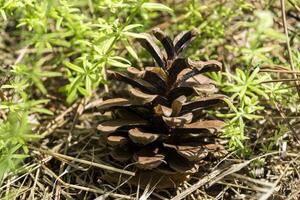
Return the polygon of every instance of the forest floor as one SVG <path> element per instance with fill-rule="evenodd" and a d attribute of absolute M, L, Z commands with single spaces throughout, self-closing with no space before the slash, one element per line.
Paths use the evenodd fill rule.
<path fill-rule="evenodd" d="M 282 6 L 279 1 L 187 1 L 169 0 L 167 1 L 155 1 L 167 7 L 151 8 L 156 13 L 138 13 L 134 15 L 126 9 L 134 10 L 136 4 L 130 1 L 123 7 L 113 1 L 110 12 L 102 14 L 101 6 L 109 6 L 94 3 L 94 7 L 84 1 L 71 6 L 64 4 L 61 8 L 81 8 L 83 15 L 75 11 L 61 17 L 57 8 L 58 18 L 51 11 L 45 26 L 49 26 L 47 33 L 43 32 L 41 27 L 35 28 L 39 23 L 39 15 L 32 17 L 29 12 L 49 14 L 39 10 L 45 8 L 34 3 L 27 12 L 0 7 L 0 11 L 7 12 L 7 19 L 0 22 L 0 120 L 0 199 L 93 199 L 97 200 L 112 199 L 192 199 L 286 199 L 293 200 L 300 199 L 300 127 L 299 118 L 300 98 L 297 93 L 300 70 L 300 3 L 296 0 L 284 1 L 286 6 Z M 139 32 L 148 32 L 157 27 L 171 34 L 195 28 L 199 31 L 199 35 L 187 53 L 193 58 L 204 60 L 212 58 L 223 63 L 223 72 L 209 75 L 215 80 L 221 92 L 232 99 L 232 106 L 224 113 L 213 113 L 227 123 L 222 139 L 229 153 L 223 159 L 211 162 L 176 189 L 138 188 L 126 181 L 116 184 L 105 181 L 100 178 L 108 171 L 116 172 L 123 176 L 133 175 L 134 172 L 113 167 L 106 158 L 109 153 L 100 137 L 96 127 L 105 117 L 96 107 L 106 96 L 115 96 L 122 93 L 125 85 L 105 79 L 106 66 L 119 70 L 130 64 L 143 67 L 142 61 L 152 63 L 138 45 L 133 37 Z M 85 69 L 83 58 L 87 58 L 91 65 L 99 62 L 96 57 L 102 49 L 96 49 L 97 41 L 105 50 L 108 44 L 107 58 L 115 59 L 100 66 L 95 73 L 102 73 L 102 82 L 95 81 L 89 86 L 83 79 L 79 79 L 81 69 Z M 109 26 L 115 19 L 123 20 L 128 18 L 133 21 L 126 25 L 142 23 L 143 27 L 130 34 L 126 33 L 114 42 L 106 38 L 116 32 L 107 33 L 105 29 L 122 27 L 122 23 Z M 70 33 L 76 20 L 82 22 L 75 34 Z M 66 59 L 80 67 L 72 69 L 65 66 Z M 60 16 L 62 21 L 60 29 L 55 26 Z M 94 21 L 81 20 L 82 15 L 89 17 Z M 93 32 L 95 27 L 102 30 L 98 32 Z M 120 17 L 115 13 L 120 9 Z M 116 56 L 127 58 L 122 60 Z M 102 37 L 96 38 L 97 33 Z M 169 8 L 173 10 L 170 15 Z"/>

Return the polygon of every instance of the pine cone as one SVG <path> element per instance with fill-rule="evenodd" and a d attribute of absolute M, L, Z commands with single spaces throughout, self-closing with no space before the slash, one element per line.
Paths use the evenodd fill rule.
<path fill-rule="evenodd" d="M 159 48 L 154 42 L 149 34 L 144 34 L 142 39 L 139 39 L 140 44 L 152 55 L 158 65 L 154 67 L 147 67 L 141 71 L 135 68 L 128 68 L 128 73 L 109 72 L 109 78 L 121 81 L 131 85 L 129 92 L 131 98 L 119 98 L 109 99 L 102 102 L 98 109 L 113 112 L 113 119 L 101 123 L 97 128 L 104 137 L 110 152 L 110 156 L 118 163 L 129 164 L 133 162 L 139 176 L 132 180 L 139 180 L 142 185 L 150 181 L 154 182 L 159 181 L 158 187 L 176 187 L 190 175 L 198 171 L 198 167 L 208 155 L 222 155 L 225 151 L 223 146 L 216 143 L 217 134 L 224 124 L 221 120 L 207 120 L 205 109 L 224 105 L 224 96 L 216 94 L 217 90 L 214 81 L 201 74 L 206 72 L 219 71 L 222 63 L 213 60 L 204 62 L 182 57 L 181 53 L 196 34 L 194 30 L 181 33 L 172 41 L 168 36 L 158 29 L 154 29 L 153 34 L 163 45 L 165 52 L 161 52 Z"/>

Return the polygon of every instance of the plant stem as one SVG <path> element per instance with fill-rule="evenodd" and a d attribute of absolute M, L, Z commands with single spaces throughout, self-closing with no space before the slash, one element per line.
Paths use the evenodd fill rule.
<path fill-rule="evenodd" d="M 285 0 L 280 0 L 281 6 L 282 19 L 283 23 L 284 31 L 286 38 L 286 42 L 288 54 L 290 66 L 293 72 L 294 70 L 295 72 L 295 67 L 292 56 L 292 53 L 289 40 L 287 25 L 285 10 Z M 300 98 L 300 88 L 297 80 L 295 83 L 295 86 L 297 90 L 298 95 Z M 295 77 L 293 78 L 298 79 L 297 75 L 295 74 L 292 75 Z"/>

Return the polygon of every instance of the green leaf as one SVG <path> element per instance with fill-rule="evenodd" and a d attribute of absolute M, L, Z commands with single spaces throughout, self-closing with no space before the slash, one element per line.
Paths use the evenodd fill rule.
<path fill-rule="evenodd" d="M 68 93 L 67 102 L 70 103 L 74 100 L 77 93 L 77 88 L 78 90 L 79 85 L 83 78 L 83 76 L 77 76 L 70 84 L 68 87 Z"/>
<path fill-rule="evenodd" d="M 29 155 L 23 154 L 14 154 L 10 156 L 12 157 L 10 158 L 19 159 L 24 159 L 28 157 L 29 157 Z"/>
<path fill-rule="evenodd" d="M 84 74 L 85 72 L 82 68 L 67 61 L 64 61 L 63 64 L 69 68 L 79 73 Z"/>
<path fill-rule="evenodd" d="M 135 28 L 144 26 L 141 24 L 131 24 L 127 26 L 122 30 L 124 31 L 128 31 Z"/>
<path fill-rule="evenodd" d="M 225 98 L 224 99 L 224 100 L 233 111 L 237 113 L 238 111 L 236 108 L 229 99 Z"/>
<path fill-rule="evenodd" d="M 75 89 L 71 91 L 68 95 L 66 100 L 68 104 L 72 103 L 75 99 L 75 98 L 77 95 L 77 87 L 75 91 Z"/>
<path fill-rule="evenodd" d="M 82 87 L 79 86 L 78 89 L 79 93 L 83 95 L 84 96 L 89 96 L 89 94 L 88 94 L 86 89 Z"/>
<path fill-rule="evenodd" d="M 112 46 L 115 40 L 115 37 L 113 36 L 103 42 L 101 45 L 102 49 L 104 54 L 106 54 Z"/>
<path fill-rule="evenodd" d="M 121 33 L 123 34 L 123 35 L 134 38 L 139 39 L 143 39 L 147 37 L 145 35 L 140 33 L 135 33 L 126 31 Z"/>
<path fill-rule="evenodd" d="M 43 136 L 36 134 L 22 134 L 23 137 L 29 139 L 39 139 L 43 138 Z"/>
<path fill-rule="evenodd" d="M 116 67 L 127 68 L 131 66 L 130 62 L 127 60 L 123 58 L 115 56 L 116 57 L 110 57 L 107 62 L 110 65 Z M 128 63 L 119 62 L 122 61 L 124 61 Z"/>
<path fill-rule="evenodd" d="M 32 110 L 31 111 L 39 113 L 41 113 L 49 115 L 53 115 L 55 114 L 51 111 L 45 108 L 41 108 L 35 107 L 30 109 Z"/>
<path fill-rule="evenodd" d="M 89 76 L 86 76 L 85 83 L 86 90 L 89 97 L 92 93 L 92 82 Z"/>
<path fill-rule="evenodd" d="M 2 8 L 0 11 L 1 15 L 5 22 L 6 20 L 7 22 L 7 17 L 5 12 Z"/>
<path fill-rule="evenodd" d="M 30 106 L 34 106 L 42 104 L 47 103 L 51 100 L 48 99 L 41 99 L 37 100 L 34 100 L 29 102 L 30 104 Z"/>
<path fill-rule="evenodd" d="M 34 76 L 33 75 L 32 80 L 36 86 L 44 95 L 47 94 L 47 91 L 44 85 L 43 84 L 43 83 L 38 77 Z"/>
<path fill-rule="evenodd" d="M 137 53 L 135 51 L 130 45 L 128 41 L 125 41 L 124 43 L 125 47 L 129 53 L 134 59 L 139 60 Z"/>
<path fill-rule="evenodd" d="M 57 77 L 62 76 L 62 73 L 60 72 L 47 71 L 43 71 L 42 73 L 41 71 L 41 76 L 46 77 Z"/>
<path fill-rule="evenodd" d="M 173 12 L 173 10 L 167 6 L 164 5 L 159 3 L 145 2 L 147 3 L 143 3 L 142 8 L 152 11 L 162 11 L 171 12 L 169 13 Z"/>
<path fill-rule="evenodd" d="M 248 79 L 250 81 L 252 81 L 256 76 L 260 69 L 258 66 L 257 69 L 256 67 L 254 71 L 253 71 Z"/>

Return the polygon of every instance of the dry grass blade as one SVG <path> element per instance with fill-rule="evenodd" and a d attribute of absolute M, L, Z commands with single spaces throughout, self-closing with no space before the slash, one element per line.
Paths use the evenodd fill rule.
<path fill-rule="evenodd" d="M 260 180 L 245 176 L 240 174 L 234 173 L 232 173 L 231 176 L 236 177 L 236 178 L 246 180 L 246 181 L 261 185 L 271 187 L 273 186 L 273 184 L 269 182 L 261 181 Z"/>
<path fill-rule="evenodd" d="M 189 188 L 183 192 L 172 198 L 171 200 L 179 200 L 183 199 L 189 195 L 190 194 L 197 190 L 197 189 L 207 183 L 211 180 L 218 176 L 221 172 L 220 170 L 216 170 L 212 172 L 208 175 L 202 178 L 197 183 L 193 185 Z"/>
<path fill-rule="evenodd" d="M 271 189 L 268 190 L 268 192 L 263 194 L 259 199 L 260 200 L 268 200 L 269 198 L 275 190 L 278 184 L 281 180 L 286 174 L 287 170 L 288 170 L 290 165 L 296 161 L 300 156 L 299 154 L 297 157 L 290 161 L 284 170 L 281 174 L 279 178 L 276 180 Z"/>
<path fill-rule="evenodd" d="M 183 199 L 195 191 L 200 187 L 208 183 L 209 183 L 209 187 L 210 186 L 217 182 L 224 177 L 240 170 L 246 166 L 251 162 L 249 161 L 245 161 L 245 162 L 238 164 L 233 165 L 225 170 L 218 170 L 218 169 L 212 172 L 208 175 L 200 179 L 197 183 L 193 185 L 183 192 L 179 194 L 170 200 L 179 200 Z"/>
<path fill-rule="evenodd" d="M 217 183 L 223 185 L 237 188 L 241 189 L 250 190 L 258 192 L 267 192 L 268 190 L 268 188 L 255 187 L 248 187 L 241 185 L 239 185 L 227 182 L 220 181 Z"/>
<path fill-rule="evenodd" d="M 287 198 L 286 200 L 290 200 L 297 199 L 297 196 L 300 192 L 300 186 L 299 188 L 300 184 L 300 180 L 298 178 L 298 183 L 296 191 L 291 192 L 291 193 Z"/>
<path fill-rule="evenodd" d="M 78 107 L 79 103 L 78 101 L 77 103 L 75 103 L 70 107 L 60 114 L 54 119 L 46 126 L 46 130 L 42 133 L 41 134 L 42 137 L 45 137 L 49 135 L 57 128 L 62 126 L 70 120 L 70 119 L 63 120 L 65 116 L 76 108 Z"/>
<path fill-rule="evenodd" d="M 212 180 L 211 179 L 208 185 L 209 185 L 209 187 L 216 183 L 220 180 L 226 176 L 227 176 L 238 171 L 239 171 L 246 166 L 250 164 L 251 161 L 245 161 L 245 162 L 237 164 L 235 164 L 230 167 L 219 175 L 217 176 Z"/>
<path fill-rule="evenodd" d="M 21 180 L 22 180 L 22 178 L 26 177 L 28 174 L 29 173 L 34 171 L 40 167 L 41 166 L 37 164 L 33 164 L 27 167 L 28 168 L 32 167 L 30 168 L 32 169 L 28 169 L 28 173 L 24 173 L 24 174 L 10 181 L 8 181 L 8 183 L 3 185 L 0 187 L 0 191 L 4 190 L 4 188 L 6 188 L 15 183 Z"/>
<path fill-rule="evenodd" d="M 286 38 L 286 42 L 287 48 L 289 59 L 290 66 L 293 72 L 294 70 L 295 72 L 295 66 L 293 60 L 292 52 L 291 50 L 289 38 L 288 33 L 286 17 L 285 10 L 285 0 L 280 0 L 281 8 L 282 19 L 283 23 L 284 31 Z M 295 82 L 295 85 L 298 93 L 299 99 L 300 97 L 300 90 L 299 83 L 297 82 Z M 296 74 L 293 74 L 295 79 L 297 79 L 298 78 Z"/>
<path fill-rule="evenodd" d="M 196 183 L 181 193 L 171 199 L 172 200 L 179 200 L 183 199 L 189 195 L 190 194 L 194 192 L 200 187 L 208 183 L 209 188 L 211 186 L 222 179 L 224 177 L 239 171 L 243 168 L 248 165 L 253 161 L 263 157 L 266 157 L 271 155 L 278 154 L 277 150 L 276 152 L 272 152 L 259 156 L 247 161 L 245 161 L 242 163 L 232 165 L 229 167 L 223 170 L 217 169 L 206 176 L 202 178 Z"/>
<path fill-rule="evenodd" d="M 290 123 L 289 119 L 288 121 L 285 114 L 279 106 L 277 102 L 273 101 L 274 104 L 276 108 L 280 114 L 282 118 L 285 122 L 289 128 L 290 130 L 293 134 L 297 140 L 299 143 L 300 141 L 300 139 L 298 135 L 291 124 Z"/>
<path fill-rule="evenodd" d="M 93 162 L 94 161 L 89 161 L 81 159 L 76 158 L 69 156 L 57 153 L 49 151 L 42 150 L 43 153 L 50 155 L 59 159 L 63 159 L 68 160 L 75 162 L 76 162 L 89 165 L 95 167 L 119 173 L 131 176 L 133 176 L 136 174 L 133 172 L 129 171 L 120 169 L 110 166 Z"/>
<path fill-rule="evenodd" d="M 36 173 L 33 186 L 30 193 L 30 197 L 31 199 L 35 199 L 35 195 L 34 197 L 35 193 L 35 190 L 38 180 L 40 173 L 40 168 L 38 168 Z"/>
<path fill-rule="evenodd" d="M 64 182 L 61 178 L 54 173 L 54 172 L 44 165 L 41 166 L 46 170 L 49 175 L 53 176 L 57 181 L 63 185 L 63 186 L 72 188 L 86 191 L 91 192 L 102 194 L 107 194 L 111 197 L 125 199 L 135 199 L 127 195 L 123 195 L 114 193 L 109 193 L 105 191 L 98 188 L 96 189 L 91 188 L 83 186 L 77 185 L 72 184 Z"/>

